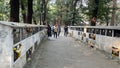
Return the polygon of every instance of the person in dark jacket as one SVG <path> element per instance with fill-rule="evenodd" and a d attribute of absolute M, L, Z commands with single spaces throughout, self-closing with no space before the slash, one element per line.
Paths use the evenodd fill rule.
<path fill-rule="evenodd" d="M 68 32 L 68 28 L 67 25 L 65 25 L 64 30 L 64 36 L 67 36 Z"/>
<path fill-rule="evenodd" d="M 51 28 L 49 24 L 48 23 L 47 29 L 47 33 L 48 37 L 51 37 Z"/>
<path fill-rule="evenodd" d="M 61 26 L 59 24 L 58 26 L 58 37 L 60 34 L 61 30 Z"/>

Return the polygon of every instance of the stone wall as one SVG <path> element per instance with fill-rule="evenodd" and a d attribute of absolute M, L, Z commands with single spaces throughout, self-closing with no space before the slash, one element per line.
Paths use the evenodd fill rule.
<path fill-rule="evenodd" d="M 11 22 L 6 22 L 0 21 L 0 68 L 23 68 L 23 67 L 28 61 L 29 60 L 31 59 L 31 56 L 33 53 L 37 48 L 38 47 L 39 47 L 41 42 L 46 36 L 46 29 L 43 29 L 46 27 L 43 25 L 39 26 L 41 25 L 24 24 L 17 23 Z"/>
<path fill-rule="evenodd" d="M 12 43 L 13 45 L 12 32 L 12 28 L 11 28 L 7 26 L 0 25 L 0 68 L 12 68 L 12 65 L 13 61 L 12 61 L 13 59 L 12 54 L 13 56 Z"/>
<path fill-rule="evenodd" d="M 70 32 L 68 33 L 73 34 L 71 36 L 84 42 L 88 44 L 88 42 L 91 42 L 90 46 L 91 45 L 92 45 L 100 50 L 104 51 L 109 54 L 113 53 L 112 52 L 112 47 L 115 47 L 120 48 L 120 38 L 118 37 L 113 37 L 102 35 L 96 34 L 96 39 L 94 40 L 89 38 L 89 33 L 86 33 L 86 38 L 83 33 L 85 32 L 74 30 L 70 30 L 69 28 Z M 119 57 L 118 57 L 120 60 L 120 51 L 119 53 Z M 78 32 L 80 32 L 80 35 L 78 35 Z"/>
<path fill-rule="evenodd" d="M 26 53 L 32 46 L 33 50 L 32 48 L 32 54 L 35 50 L 35 47 L 39 47 L 41 45 L 39 45 L 46 34 L 44 30 L 42 31 L 41 31 L 33 35 L 18 43 L 17 44 L 21 43 L 22 44 L 21 57 L 17 59 L 14 63 L 13 68 L 24 68 L 22 67 L 26 64 L 27 60 L 26 57 Z M 37 43 L 37 44 L 36 45 L 36 43 Z M 31 59 L 31 58 L 30 57 L 30 59 Z"/>

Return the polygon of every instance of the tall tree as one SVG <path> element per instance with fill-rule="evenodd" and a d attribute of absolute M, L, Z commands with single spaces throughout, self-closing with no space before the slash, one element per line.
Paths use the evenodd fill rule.
<path fill-rule="evenodd" d="M 28 4 L 27 17 L 27 23 L 32 24 L 32 20 L 33 10 L 33 0 L 28 0 Z"/>
<path fill-rule="evenodd" d="M 58 18 L 59 16 L 60 18 L 64 24 L 71 25 L 77 24 L 81 22 L 78 21 L 80 21 L 80 17 L 79 13 L 80 15 L 78 8 L 81 3 L 81 0 L 56 0 L 56 4 L 57 8 L 56 7 L 57 13 L 56 13 Z"/>
<path fill-rule="evenodd" d="M 41 5 L 41 12 L 43 25 L 46 25 L 47 23 L 46 17 L 47 13 L 46 15 L 47 11 L 47 5 L 49 1 L 50 0 L 42 0 Z"/>
<path fill-rule="evenodd" d="M 76 8 L 78 0 L 73 0 L 72 4 L 73 6 L 73 12 L 72 17 L 73 15 L 72 21 L 72 25 L 74 25 L 75 21 L 76 12 Z"/>
<path fill-rule="evenodd" d="M 94 7 L 92 11 L 91 20 L 91 26 L 95 26 L 96 24 L 97 15 L 98 11 L 99 0 L 93 0 L 93 5 L 94 3 L 93 7 Z"/>
<path fill-rule="evenodd" d="M 114 26 L 115 22 L 116 14 L 115 16 L 116 12 L 117 2 L 117 0 L 112 0 L 113 2 L 113 7 L 112 12 L 112 16 L 110 25 L 113 26 Z"/>
<path fill-rule="evenodd" d="M 106 22 L 103 24 L 106 24 L 108 26 L 110 18 L 110 16 L 109 16 L 111 12 L 110 9 L 109 5 L 110 6 L 109 2 L 111 1 L 109 0 L 100 0 L 99 2 L 98 11 L 97 18 L 102 22 Z"/>
<path fill-rule="evenodd" d="M 41 24 L 41 20 L 40 15 L 41 17 L 40 10 L 40 4 L 41 0 L 36 0 L 34 1 L 33 2 L 33 23 L 36 24 Z"/>
<path fill-rule="evenodd" d="M 26 12 L 25 5 L 26 1 L 25 3 L 26 0 L 20 0 L 21 8 L 22 10 L 23 22 L 26 23 Z"/>
<path fill-rule="evenodd" d="M 107 26 L 110 19 L 110 16 L 109 15 L 111 14 L 110 10 L 111 12 L 110 5 L 111 0 L 89 0 L 88 3 L 88 9 L 87 7 L 88 13 L 86 13 L 90 18 L 91 23 L 89 23 L 93 26 L 97 25 L 96 24 L 96 21 L 100 20 L 99 21 L 100 23 L 104 23 L 105 22 L 106 23 L 107 21 Z"/>
<path fill-rule="evenodd" d="M 62 11 L 63 13 L 63 9 L 64 1 L 62 0 L 57 0 L 56 3 L 57 10 L 56 8 L 57 11 L 56 16 L 57 19 L 58 17 L 57 22 L 59 22 L 60 25 L 63 21 L 62 17 L 63 19 Z M 54 23 L 55 23 L 55 22 L 54 21 Z"/>
<path fill-rule="evenodd" d="M 10 0 L 10 9 L 11 7 L 10 14 L 10 21 L 15 22 L 19 22 L 19 0 Z"/>
<path fill-rule="evenodd" d="M 42 0 L 43 6 L 43 25 L 47 24 L 46 23 L 46 9 L 47 3 L 46 5 L 46 0 Z"/>

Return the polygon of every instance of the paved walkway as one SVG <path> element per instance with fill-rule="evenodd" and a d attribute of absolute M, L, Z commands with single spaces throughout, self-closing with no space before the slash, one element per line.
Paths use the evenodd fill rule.
<path fill-rule="evenodd" d="M 111 60 L 105 57 L 105 55 L 98 51 L 91 49 L 86 45 L 82 44 L 81 42 L 75 41 L 75 39 L 68 37 L 61 36 L 56 39 L 57 38 L 51 38 L 45 42 L 43 42 L 36 52 L 35 51 L 33 58 L 32 56 L 32 60 L 23 68 L 120 68 L 120 64 L 118 64 L 118 63 Z"/>

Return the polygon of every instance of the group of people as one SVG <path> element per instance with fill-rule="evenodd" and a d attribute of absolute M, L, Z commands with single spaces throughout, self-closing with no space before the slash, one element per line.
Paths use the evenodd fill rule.
<path fill-rule="evenodd" d="M 59 25 L 50 26 L 48 23 L 47 30 L 48 37 L 51 37 L 53 34 L 56 39 L 60 34 L 61 32 L 61 26 Z M 67 36 L 68 32 L 68 27 L 66 25 L 64 28 L 64 36 Z"/>
<path fill-rule="evenodd" d="M 48 37 L 51 37 L 53 34 L 56 39 L 60 34 L 61 30 L 61 29 L 60 25 L 56 26 L 58 25 L 52 26 L 51 27 L 48 23 L 47 31 Z"/>

